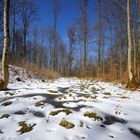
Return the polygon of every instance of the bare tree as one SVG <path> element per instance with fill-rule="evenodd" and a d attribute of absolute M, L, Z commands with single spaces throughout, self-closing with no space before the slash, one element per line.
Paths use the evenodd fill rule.
<path fill-rule="evenodd" d="M 52 27 L 48 27 L 46 30 L 46 34 L 47 42 L 49 50 L 49 69 L 52 70 L 52 63 L 53 57 L 52 59 L 53 55 L 52 56 L 53 52 L 53 28 Z"/>
<path fill-rule="evenodd" d="M 81 9 L 83 16 L 83 23 L 84 37 L 84 76 L 86 76 L 86 72 L 87 58 L 87 12 L 88 0 L 83 0 L 83 5 L 82 3 Z"/>
<path fill-rule="evenodd" d="M 73 58 L 74 49 L 75 37 L 75 29 L 76 31 L 75 26 L 74 28 L 73 26 L 69 28 L 67 32 L 68 33 L 69 41 L 69 52 L 68 57 L 69 71 L 69 76 L 71 76 L 72 72 Z"/>
<path fill-rule="evenodd" d="M 98 62 L 97 69 L 98 77 L 100 77 L 101 71 L 101 2 L 102 1 L 98 0 Z"/>
<path fill-rule="evenodd" d="M 15 48 L 16 50 L 15 45 L 15 38 L 16 26 L 16 22 L 17 8 L 16 2 L 17 1 L 13 0 L 11 2 L 10 14 L 11 24 L 11 30 L 12 34 L 11 32 L 12 36 L 11 34 L 12 38 L 11 40 L 12 44 L 12 49 L 13 61 L 15 61 Z"/>
<path fill-rule="evenodd" d="M 56 52 L 57 54 L 56 50 L 57 52 L 57 36 L 56 38 L 57 30 L 57 21 L 60 11 L 60 4 L 57 0 L 53 0 L 53 22 L 54 20 L 53 25 L 53 69 L 56 70 L 57 70 L 57 57 Z"/>
<path fill-rule="evenodd" d="M 131 82 L 133 77 L 132 68 L 132 45 L 131 30 L 131 0 L 127 0 L 127 23 L 128 37 L 128 73 L 129 81 Z"/>
<path fill-rule="evenodd" d="M 140 79 L 140 0 L 137 0 L 137 4 L 138 18 L 138 61 L 139 59 L 138 64 L 138 75 Z"/>
<path fill-rule="evenodd" d="M 10 4 L 10 0 L 4 0 L 4 46 L 3 50 L 2 63 L 2 72 L 4 84 L 3 87 L 0 87 L 2 89 L 6 89 L 9 81 L 9 77 L 8 64 L 8 56 L 10 43 L 9 30 L 9 16 Z"/>
<path fill-rule="evenodd" d="M 26 57 L 27 49 L 26 43 L 27 41 L 27 36 L 29 28 L 32 22 L 37 19 L 37 9 L 33 2 L 30 0 L 20 0 L 18 1 L 19 3 L 19 15 L 20 15 L 23 26 L 23 57 Z"/>
<path fill-rule="evenodd" d="M 0 47 L 1 49 L 3 45 L 3 0 L 0 0 Z M 2 51 L 0 48 L 0 52 Z"/>

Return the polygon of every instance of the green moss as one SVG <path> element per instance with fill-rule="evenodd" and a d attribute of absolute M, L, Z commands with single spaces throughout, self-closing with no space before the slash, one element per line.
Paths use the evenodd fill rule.
<path fill-rule="evenodd" d="M 85 95 L 84 94 L 84 98 L 90 99 L 88 98 L 92 99 L 96 99 L 96 96 L 92 96 L 89 94 Z"/>
<path fill-rule="evenodd" d="M 66 115 L 68 115 L 72 113 L 72 111 L 66 108 L 66 109 L 59 110 L 55 111 L 52 111 L 51 110 L 50 115 L 54 116 L 62 112 L 66 113 Z"/>
<path fill-rule="evenodd" d="M 108 99 L 108 97 L 106 96 L 104 96 L 101 98 Z"/>
<path fill-rule="evenodd" d="M 120 97 L 123 99 L 129 99 L 129 97 L 125 96 Z"/>
<path fill-rule="evenodd" d="M 80 123 L 80 127 L 83 127 L 84 124 L 81 120 Z"/>
<path fill-rule="evenodd" d="M 85 115 L 83 116 L 87 117 L 92 118 L 96 121 L 96 120 L 99 121 L 103 121 L 103 118 L 97 115 L 96 113 L 92 112 L 87 112 L 83 114 Z"/>
<path fill-rule="evenodd" d="M 105 93 L 102 94 L 106 95 L 111 96 L 111 93 L 107 93 L 109 92 Z"/>
<path fill-rule="evenodd" d="M 30 124 L 28 125 L 25 121 L 21 121 L 20 123 L 19 121 L 19 126 L 21 126 L 21 128 L 16 132 L 20 132 L 20 134 L 21 134 L 32 131 L 34 126 L 37 124 L 30 125 L 32 124 Z"/>
<path fill-rule="evenodd" d="M 67 99 L 67 97 L 65 96 L 60 96 L 56 98 L 60 99 L 58 100 Z"/>
<path fill-rule="evenodd" d="M 60 123 L 58 124 L 61 126 L 67 128 L 65 129 L 70 129 L 76 126 L 72 123 L 70 121 L 69 123 L 66 119 L 62 119 Z"/>
<path fill-rule="evenodd" d="M 66 96 L 63 96 L 64 99 L 67 99 Z"/>
<path fill-rule="evenodd" d="M 34 105 L 37 107 L 41 107 L 42 108 L 46 105 L 42 102 L 38 102 Z"/>
<path fill-rule="evenodd" d="M 81 92 L 82 91 L 85 89 L 84 85 L 81 85 L 80 88 Z"/>
<path fill-rule="evenodd" d="M 8 95 L 13 96 L 14 94 L 15 93 L 6 92 L 5 95 Z"/>
<path fill-rule="evenodd" d="M 73 89 L 69 89 L 68 92 L 73 92 Z"/>
<path fill-rule="evenodd" d="M 69 97 L 72 97 L 72 95 L 73 94 L 69 93 Z"/>
<path fill-rule="evenodd" d="M 3 114 L 0 118 L 1 119 L 10 117 L 9 116 L 9 114 Z"/>
<path fill-rule="evenodd" d="M 8 102 L 4 102 L 1 106 L 7 106 L 12 104 L 12 102 L 10 101 L 6 101 Z"/>
<path fill-rule="evenodd" d="M 97 90 L 96 87 L 93 86 L 91 89 L 92 91 L 96 91 Z"/>
<path fill-rule="evenodd" d="M 54 90 L 47 90 L 51 93 L 58 93 L 58 91 Z"/>

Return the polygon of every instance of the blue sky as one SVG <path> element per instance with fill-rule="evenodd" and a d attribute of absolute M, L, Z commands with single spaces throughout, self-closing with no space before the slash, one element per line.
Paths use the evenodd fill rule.
<path fill-rule="evenodd" d="M 57 27 L 58 32 L 62 35 L 63 39 L 67 38 L 67 28 L 75 23 L 77 19 L 80 15 L 80 13 L 79 2 L 82 0 L 60 0 L 61 4 L 61 10 L 60 14 L 58 18 Z M 35 26 L 43 28 L 42 27 L 47 27 L 49 25 L 53 25 L 53 21 L 52 4 L 52 0 L 34 0 L 38 8 L 40 20 L 36 22 L 35 21 Z M 89 18 L 90 23 L 93 24 L 93 22 L 96 18 L 94 9 L 95 7 L 95 0 L 89 0 L 88 10 Z"/>

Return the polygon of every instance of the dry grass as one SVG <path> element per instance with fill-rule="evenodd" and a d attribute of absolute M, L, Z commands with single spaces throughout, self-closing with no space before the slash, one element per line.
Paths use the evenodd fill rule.
<path fill-rule="evenodd" d="M 19 67 L 24 68 L 27 70 L 27 74 L 29 72 L 31 72 L 36 75 L 39 76 L 44 79 L 46 78 L 51 79 L 56 79 L 60 77 L 60 74 L 58 72 L 49 70 L 45 68 L 40 68 L 37 64 L 29 63 L 31 62 L 26 62 L 24 60 L 20 61 L 20 63 L 13 64 Z"/>

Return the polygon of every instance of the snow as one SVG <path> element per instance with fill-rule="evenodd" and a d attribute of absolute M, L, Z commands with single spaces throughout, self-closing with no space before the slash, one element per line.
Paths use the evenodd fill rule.
<path fill-rule="evenodd" d="M 0 91 L 0 117 L 4 114 L 9 114 L 9 118 L 0 118 L 0 140 L 55 140 L 53 139 L 62 140 L 77 140 L 81 139 L 90 140 L 112 140 L 140 140 L 140 91 L 131 91 L 127 90 L 121 85 L 115 85 L 112 83 L 99 82 L 86 80 L 81 80 L 77 78 L 60 78 L 56 80 L 48 80 L 44 82 L 37 78 L 25 78 L 29 76 L 24 71 L 24 75 L 21 74 L 23 70 L 19 70 L 18 77 L 22 77 L 20 83 L 14 79 L 15 74 L 11 73 L 11 81 L 9 85 L 7 91 Z M 36 124 L 31 131 L 21 134 L 17 131 L 22 127 L 18 125 L 20 121 L 25 121 L 26 123 L 31 125 Z M 67 129 L 59 125 L 60 121 L 64 118 L 75 125 L 75 127 L 71 129 Z M 91 118 L 85 117 L 84 114 L 86 111 L 97 113 L 97 115 L 103 118 L 103 121 L 98 121 Z M 62 112 L 54 116 L 50 116 L 50 112 L 64 109 L 64 108 L 68 108 L 73 112 L 67 116 L 65 112 Z M 11 101 L 11 104 L 6 106 L 2 105 L 3 103 Z M 41 106 L 37 106 L 38 102 L 43 104 Z M 80 122 L 82 122 L 84 126 L 80 127 Z"/>

